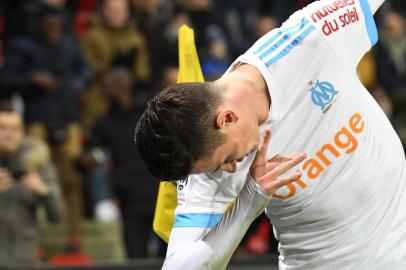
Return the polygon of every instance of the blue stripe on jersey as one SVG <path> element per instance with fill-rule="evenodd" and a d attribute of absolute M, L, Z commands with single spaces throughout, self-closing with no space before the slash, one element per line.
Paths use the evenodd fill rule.
<path fill-rule="evenodd" d="M 275 56 L 269 60 L 265 63 L 267 67 L 269 67 L 280 59 L 287 54 L 296 46 L 308 36 L 315 28 L 313 25 L 311 25 L 308 27 L 298 36 L 287 46 Z"/>
<path fill-rule="evenodd" d="M 290 36 L 291 36 L 300 31 L 309 21 L 305 18 L 303 18 L 299 24 L 291 26 L 284 29 L 280 29 L 276 34 L 266 41 L 258 48 L 254 51 L 254 54 L 257 54 L 264 50 L 267 47 L 285 33 Z"/>
<path fill-rule="evenodd" d="M 360 0 L 361 7 L 364 15 L 365 21 L 366 26 L 368 35 L 371 43 L 371 47 L 375 45 L 377 43 L 378 39 L 378 35 L 377 30 L 373 16 L 369 4 L 367 0 Z"/>
<path fill-rule="evenodd" d="M 205 214 L 195 213 L 192 213 L 188 214 L 177 214 L 175 217 L 175 222 L 173 226 L 174 227 L 196 227 L 211 228 L 215 226 L 221 219 L 223 215 L 224 214 Z"/>

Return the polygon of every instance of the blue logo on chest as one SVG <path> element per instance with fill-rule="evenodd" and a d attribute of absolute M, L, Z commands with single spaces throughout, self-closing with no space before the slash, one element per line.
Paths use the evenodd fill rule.
<path fill-rule="evenodd" d="M 335 97 L 338 93 L 330 82 L 325 81 L 321 83 L 318 79 L 315 83 L 311 82 L 308 84 L 312 87 L 311 88 L 307 90 L 311 93 L 311 97 L 312 101 L 315 105 L 319 106 L 323 112 L 327 111 L 331 106 L 333 103 Z"/>

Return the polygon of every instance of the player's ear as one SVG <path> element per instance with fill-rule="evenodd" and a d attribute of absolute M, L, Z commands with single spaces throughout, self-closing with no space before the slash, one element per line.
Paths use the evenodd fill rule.
<path fill-rule="evenodd" d="M 232 125 L 238 122 L 238 118 L 239 119 L 237 115 L 234 111 L 230 110 L 222 110 L 217 114 L 215 124 L 216 122 L 216 127 L 219 129 Z"/>

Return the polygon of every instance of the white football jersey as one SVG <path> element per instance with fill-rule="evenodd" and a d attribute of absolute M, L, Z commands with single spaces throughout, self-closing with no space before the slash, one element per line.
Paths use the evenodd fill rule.
<path fill-rule="evenodd" d="M 271 128 L 272 134 L 267 157 L 271 158 L 277 154 L 286 155 L 300 151 L 307 152 L 307 159 L 298 167 L 289 172 L 301 168 L 303 172 L 302 178 L 276 191 L 266 210 L 266 214 L 270 217 L 276 237 L 279 241 L 280 269 L 405 269 L 406 261 L 406 178 L 405 157 L 401 142 L 384 113 L 359 80 L 356 73 L 357 64 L 362 57 L 377 41 L 377 32 L 372 15 L 382 1 L 352 0 L 330 0 L 313 3 L 292 15 L 280 28 L 272 30 L 260 39 L 245 53 L 234 62 L 226 74 L 243 63 L 255 66 L 265 79 L 271 99 L 270 118 L 260 128 Z M 244 184 L 255 152 L 238 165 L 237 172 L 233 174 L 222 172 L 192 175 L 186 181 L 178 182 L 178 206 L 176 210 L 175 228 L 188 227 L 200 227 L 211 228 L 220 220 L 227 206 L 238 194 Z"/>

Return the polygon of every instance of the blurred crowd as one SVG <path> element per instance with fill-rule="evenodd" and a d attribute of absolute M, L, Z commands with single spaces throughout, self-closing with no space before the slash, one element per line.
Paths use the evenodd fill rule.
<path fill-rule="evenodd" d="M 311 0 L 115 0 L 28 0 L 20 1 L 2 0 L 0 4 L 0 265 L 31 264 L 37 262 L 36 247 L 39 237 L 36 216 L 37 206 L 45 207 L 49 221 L 66 223 L 66 250 L 73 253 L 81 250 L 80 226 L 87 219 L 94 219 L 100 222 L 121 221 L 127 258 L 151 257 L 148 246 L 151 241 L 151 228 L 157 192 L 158 181 L 148 174 L 133 145 L 134 127 L 148 100 L 164 87 L 176 83 L 178 68 L 177 30 L 181 25 L 186 24 L 194 28 L 198 52 L 205 79 L 212 80 L 220 77 L 234 59 L 251 46 L 256 39 L 281 24 L 294 11 L 307 5 Z M 359 76 L 396 128 L 404 144 L 406 139 L 406 2 L 402 0 L 389 0 L 376 16 L 381 39 L 376 47 L 364 57 L 359 66 Z M 239 251 L 261 254 L 276 250 L 269 223 L 259 219 L 252 227 Z M 155 255 L 164 256 L 164 245 L 162 251 Z"/>

